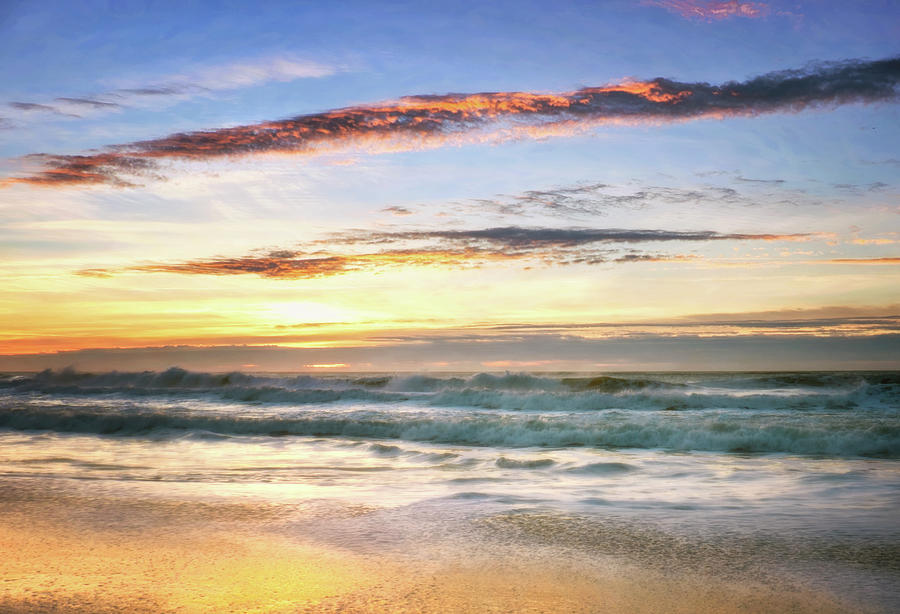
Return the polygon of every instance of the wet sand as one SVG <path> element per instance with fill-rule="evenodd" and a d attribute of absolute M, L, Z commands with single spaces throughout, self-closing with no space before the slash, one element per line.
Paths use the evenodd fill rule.
<path fill-rule="evenodd" d="M 418 549 L 406 542 L 399 548 L 357 550 L 318 539 L 315 514 L 296 524 L 297 509 L 242 502 L 205 502 L 171 499 L 120 498 L 63 489 L 40 489 L 40 480 L 0 489 L 0 612 L 524 612 L 695 613 L 766 612 L 829 613 L 861 611 L 828 594 L 792 586 L 770 586 L 763 582 L 732 580 L 681 570 L 675 561 L 672 568 L 643 566 L 625 557 L 560 556 L 550 543 L 504 546 L 502 533 L 498 541 Z M 336 506 L 334 512 L 350 521 L 367 516 L 371 510 Z"/>

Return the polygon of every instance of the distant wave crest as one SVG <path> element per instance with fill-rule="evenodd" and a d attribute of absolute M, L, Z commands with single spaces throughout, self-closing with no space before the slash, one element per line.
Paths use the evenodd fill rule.
<path fill-rule="evenodd" d="M 499 409 L 532 409 L 544 411 L 617 407 L 686 409 L 734 404 L 753 406 L 772 402 L 793 403 L 799 408 L 825 400 L 853 399 L 861 395 L 900 397 L 900 373 L 692 374 L 628 374 L 585 376 L 480 373 L 468 376 L 392 375 L 315 377 L 310 375 L 262 375 L 233 372 L 221 374 L 194 372 L 175 367 L 159 372 L 114 372 L 94 374 L 67 369 L 59 371 L 47 370 L 34 375 L 0 378 L 0 388 L 12 392 L 83 395 L 110 394 L 139 397 L 149 396 L 210 395 L 226 400 L 257 403 L 317 403 L 356 400 L 391 402 L 418 399 L 437 406 L 466 406 Z"/>

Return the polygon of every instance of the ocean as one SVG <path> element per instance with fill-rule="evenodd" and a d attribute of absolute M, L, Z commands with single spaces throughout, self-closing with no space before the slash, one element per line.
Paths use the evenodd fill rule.
<path fill-rule="evenodd" d="M 640 569 L 664 579 L 669 572 L 707 580 L 826 600 L 820 611 L 900 612 L 900 372 L 760 373 L 637 373 L 319 374 L 197 373 L 174 368 L 159 372 L 89 374 L 71 370 L 0 375 L 0 510 L 57 518 L 61 525 L 99 532 L 143 530 L 160 519 L 145 511 L 154 505 L 241 506 L 242 532 L 275 534 L 373 560 L 383 556 L 415 566 L 458 565 L 489 554 L 519 564 L 566 560 L 577 569 Z M 316 611 L 380 611 L 351 591 L 305 606 Z M 757 611 L 804 611 L 777 600 Z"/>

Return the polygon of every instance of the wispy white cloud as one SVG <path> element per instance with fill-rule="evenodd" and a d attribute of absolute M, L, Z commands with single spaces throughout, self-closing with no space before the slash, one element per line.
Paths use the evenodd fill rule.
<path fill-rule="evenodd" d="M 268 56 L 222 64 L 190 67 L 179 73 L 122 79 L 112 82 L 110 88 L 104 92 L 78 96 L 63 96 L 48 100 L 34 101 L 10 101 L 5 104 L 8 121 L 27 121 L 34 117 L 51 115 L 79 118 L 117 111 L 130 107 L 158 107 L 219 91 L 233 90 L 252 87 L 274 82 L 290 82 L 298 79 L 319 78 L 340 72 L 340 67 L 313 61 L 283 56 Z"/>
<path fill-rule="evenodd" d="M 170 86 L 196 87 L 209 90 L 227 90 L 254 86 L 269 82 L 289 82 L 297 79 L 325 77 L 339 72 L 337 67 L 316 62 L 285 57 L 267 57 L 254 60 L 236 62 L 224 65 L 200 67 L 185 72 L 161 78 L 157 82 Z"/>

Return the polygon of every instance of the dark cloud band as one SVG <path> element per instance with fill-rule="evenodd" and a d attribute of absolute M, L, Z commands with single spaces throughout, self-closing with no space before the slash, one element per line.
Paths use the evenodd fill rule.
<path fill-rule="evenodd" d="M 345 244 L 357 243 L 376 244 L 400 241 L 421 240 L 438 240 L 467 245 L 487 244 L 502 248 L 506 253 L 510 250 L 528 250 L 543 247 L 574 247 L 597 243 L 630 243 L 684 241 L 745 240 L 804 240 L 813 236 L 809 234 L 756 234 L 722 233 L 711 231 L 678 231 L 643 229 L 540 228 L 510 226 L 467 230 L 383 231 L 353 231 L 337 235 Z"/>
<path fill-rule="evenodd" d="M 742 82 L 731 81 L 720 85 L 680 82 L 663 78 L 587 88 L 560 94 L 505 92 L 412 96 L 390 103 L 353 107 L 269 122 L 216 130 L 176 134 L 163 138 L 110 147 L 107 152 L 88 155 L 44 155 L 31 158 L 44 164 L 44 169 L 29 176 L 10 179 L 5 182 L 39 185 L 130 184 L 129 176 L 158 173 L 157 164 L 163 159 L 196 160 L 270 153 L 315 154 L 340 148 L 361 148 L 376 151 L 438 146 L 448 141 L 490 139 L 505 134 L 527 137 L 569 133 L 607 122 L 667 122 L 800 111 L 823 106 L 896 100 L 900 78 L 900 57 L 876 61 L 850 61 L 812 65 L 802 69 L 774 72 Z"/>
<path fill-rule="evenodd" d="M 277 279 L 309 279 L 334 276 L 356 271 L 368 271 L 400 266 L 439 266 L 459 268 L 478 267 L 492 262 L 529 261 L 552 265 L 686 261 L 696 259 L 694 255 L 646 253 L 629 249 L 624 252 L 615 246 L 665 242 L 702 242 L 728 240 L 780 241 L 805 240 L 816 236 L 805 234 L 782 235 L 768 234 L 724 234 L 711 231 L 685 232 L 658 230 L 524 228 L 519 226 L 470 230 L 386 232 L 382 231 L 341 233 L 310 245 L 307 250 L 279 250 L 233 258 L 220 257 L 179 262 L 141 264 L 124 270 L 131 271 L 196 275 L 233 275 L 248 274 Z M 118 271 L 103 269 L 87 269 L 79 274 L 94 277 L 106 277 Z M 321 245 L 341 246 L 343 251 L 322 251 Z M 360 252 L 360 246 L 369 249 Z"/>

